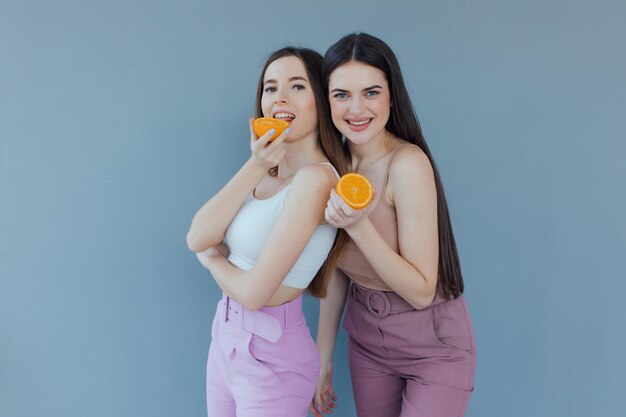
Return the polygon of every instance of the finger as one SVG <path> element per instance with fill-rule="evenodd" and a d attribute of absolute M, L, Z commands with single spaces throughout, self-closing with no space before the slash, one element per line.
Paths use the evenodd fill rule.
<path fill-rule="evenodd" d="M 329 393 L 334 401 L 337 401 L 337 397 L 335 393 L 333 388 L 332 387 L 329 389 Z"/>
<path fill-rule="evenodd" d="M 323 417 L 321 413 L 318 411 L 314 405 L 314 403 L 312 403 L 309 405 L 309 409 L 314 416 L 319 417 Z"/>
<path fill-rule="evenodd" d="M 257 141 L 255 141 L 259 144 L 256 146 L 260 146 L 265 147 L 269 142 L 269 141 L 274 134 L 276 130 L 272 128 L 263 135 L 259 137 Z"/>
<path fill-rule="evenodd" d="M 329 206 L 333 208 L 337 212 L 340 206 L 340 201 L 338 201 L 342 198 L 338 196 L 334 189 L 330 191 L 332 192 L 331 193 L 329 201 Z"/>
<path fill-rule="evenodd" d="M 332 408 L 336 408 L 335 400 L 336 402 L 336 397 L 332 391 L 332 388 L 329 388 L 329 390 L 324 392 L 323 398 L 326 405 Z"/>
<path fill-rule="evenodd" d="M 283 143 L 286 139 L 286 138 L 290 131 L 290 128 L 287 128 L 275 139 L 271 142 L 273 146 L 274 145 L 279 145 Z"/>
<path fill-rule="evenodd" d="M 340 199 L 339 203 L 338 201 L 339 207 L 339 211 L 344 215 L 349 217 L 354 215 L 357 212 L 352 208 L 341 198 Z"/>
<path fill-rule="evenodd" d="M 320 403 L 316 403 L 315 405 L 317 409 L 325 414 L 330 414 L 333 412 L 332 409 L 325 405 L 324 402 L 318 402 Z"/>
<path fill-rule="evenodd" d="M 329 209 L 327 215 L 329 224 L 330 224 L 337 228 L 341 228 L 345 224 L 342 218 L 338 215 L 336 211 L 332 209 Z"/>
<path fill-rule="evenodd" d="M 323 403 L 325 408 L 330 411 L 331 411 L 332 408 L 336 408 L 336 406 L 328 393 L 325 393 L 323 396 Z M 325 412 L 328 413 L 327 411 Z"/>
<path fill-rule="evenodd" d="M 328 207 L 327 207 L 324 212 L 325 220 L 328 224 L 336 228 L 340 227 L 338 225 L 332 217 L 331 214 L 331 209 Z"/>
<path fill-rule="evenodd" d="M 342 197 L 338 195 L 334 189 L 332 190 L 331 191 L 331 199 L 333 203 L 333 207 L 338 211 L 341 209 L 342 203 L 345 203 Z"/>
<path fill-rule="evenodd" d="M 342 228 L 346 223 L 347 219 L 343 212 L 341 208 L 341 202 L 334 201 L 332 206 L 332 210 L 330 212 L 333 218 L 342 225 Z M 341 199 L 341 196 L 337 198 Z"/>
<path fill-rule="evenodd" d="M 331 198 L 338 213 L 347 216 L 351 216 L 357 212 L 349 206 L 342 197 L 338 195 L 334 189 L 331 192 Z"/>

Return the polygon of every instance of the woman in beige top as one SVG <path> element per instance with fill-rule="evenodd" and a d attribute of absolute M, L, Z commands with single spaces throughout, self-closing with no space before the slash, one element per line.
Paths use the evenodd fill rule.
<path fill-rule="evenodd" d="M 350 239 L 329 284 L 328 296 L 321 303 L 317 342 L 321 360 L 320 379 L 310 410 L 317 416 L 330 412 L 337 405 L 332 383 L 332 356 L 340 318 L 345 306 L 344 326 L 349 336 L 349 364 L 358 417 L 442 417 L 463 415 L 473 388 L 475 353 L 473 330 L 463 295 L 463 280 L 441 181 L 413 110 L 395 55 L 383 41 L 366 34 L 347 35 L 330 47 L 324 58 L 324 78 L 327 85 L 333 123 L 345 138 L 351 157 L 351 170 L 368 177 L 377 191 L 374 200 L 363 210 L 352 210 L 333 190 L 326 209 L 326 221 L 346 231 Z"/>

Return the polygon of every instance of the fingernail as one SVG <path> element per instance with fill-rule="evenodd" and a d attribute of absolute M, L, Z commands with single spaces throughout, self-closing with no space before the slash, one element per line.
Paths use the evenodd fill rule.
<path fill-rule="evenodd" d="M 269 130 L 268 133 L 270 133 L 272 136 L 275 132 L 275 128 L 274 130 L 273 128 Z"/>
<path fill-rule="evenodd" d="M 288 127 L 285 131 L 285 134 L 288 134 L 289 133 L 291 129 L 289 128 Z"/>

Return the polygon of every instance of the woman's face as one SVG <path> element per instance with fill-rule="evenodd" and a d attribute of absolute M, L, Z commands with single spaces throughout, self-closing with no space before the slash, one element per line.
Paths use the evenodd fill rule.
<path fill-rule="evenodd" d="M 330 74 L 329 83 L 329 96 L 332 119 L 339 131 L 351 142 L 355 144 L 364 144 L 375 138 L 383 138 L 386 126 L 390 113 L 390 102 L 391 98 L 388 84 L 384 72 L 372 66 L 356 61 L 351 61 L 338 67 Z"/>
<path fill-rule="evenodd" d="M 276 59 L 267 67 L 263 79 L 263 93 L 261 99 L 261 107 L 264 116 L 277 118 L 289 122 L 291 130 L 286 140 L 291 141 L 316 132 L 318 125 L 317 110 L 313 88 L 309 81 L 305 68 L 300 58 L 293 56 Z"/>

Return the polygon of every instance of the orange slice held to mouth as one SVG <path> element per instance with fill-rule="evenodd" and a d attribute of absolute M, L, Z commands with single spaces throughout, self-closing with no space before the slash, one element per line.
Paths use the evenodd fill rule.
<path fill-rule="evenodd" d="M 260 137 L 267 133 L 271 128 L 275 129 L 275 133 L 269 140 L 270 143 L 275 139 L 288 127 L 289 127 L 289 123 L 283 120 L 273 118 L 263 117 L 254 120 L 253 124 L 253 128 L 257 136 Z"/>
<path fill-rule="evenodd" d="M 370 182 L 362 175 L 355 173 L 349 173 L 342 176 L 336 184 L 336 191 L 350 207 L 357 210 L 365 208 L 370 202 L 373 196 L 373 188 Z"/>

